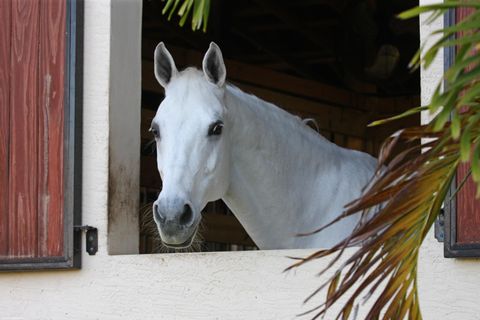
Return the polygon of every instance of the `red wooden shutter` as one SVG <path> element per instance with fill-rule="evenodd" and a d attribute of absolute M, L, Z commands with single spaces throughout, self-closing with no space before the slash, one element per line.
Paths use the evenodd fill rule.
<path fill-rule="evenodd" d="M 20 266 L 35 268 L 35 264 L 45 267 L 67 267 L 74 266 L 72 242 L 73 226 L 71 217 L 66 215 L 65 208 L 71 208 L 64 201 L 67 192 L 73 191 L 66 186 L 72 183 L 65 168 L 72 165 L 66 151 L 72 147 L 68 135 L 73 129 L 67 116 L 73 115 L 69 99 L 69 64 L 74 53 L 69 50 L 71 36 L 67 19 L 75 12 L 65 0 L 34 1 L 30 0 L 1 0 L 0 6 L 0 122 L 0 269 L 8 269 Z"/>
<path fill-rule="evenodd" d="M 446 223 L 446 230 L 445 255 L 448 257 L 458 257 L 463 256 L 476 257 L 480 257 L 480 200 L 475 198 L 476 192 L 476 185 L 471 177 L 469 177 L 463 187 L 456 195 L 454 202 L 454 206 L 450 206 L 449 210 L 447 210 Z M 456 185 L 460 185 L 465 178 L 469 171 L 470 164 L 460 164 L 457 172 L 456 181 Z M 450 14 L 454 17 L 454 21 L 458 22 L 474 12 L 475 8 L 460 8 L 455 11 L 454 15 Z M 461 37 L 463 34 L 457 34 L 457 37 Z M 450 51 L 454 56 L 454 51 Z"/>
<path fill-rule="evenodd" d="M 461 191 L 457 195 L 457 243 L 462 244 L 480 243 L 480 200 L 475 199 L 476 191 L 476 186 L 471 177 L 470 177 L 465 184 Z M 466 164 L 461 164 L 457 173 L 457 183 L 460 184 L 468 173 L 470 165 Z M 474 8 L 459 8 L 456 13 L 456 18 L 459 22 L 469 15 L 474 12 Z"/>

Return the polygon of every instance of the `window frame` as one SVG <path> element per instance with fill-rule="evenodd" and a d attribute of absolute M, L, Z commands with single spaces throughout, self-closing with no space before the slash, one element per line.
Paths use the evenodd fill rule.
<path fill-rule="evenodd" d="M 64 224 L 63 228 L 64 238 L 63 256 L 53 257 L 18 258 L 0 258 L 0 271 L 25 270 L 68 269 L 81 267 L 81 231 L 74 231 L 74 226 L 81 225 L 82 151 L 82 108 L 83 86 L 83 26 L 84 0 L 62 0 L 66 2 L 66 20 L 65 71 L 64 88 L 65 92 L 64 107 L 64 170 L 63 174 L 64 180 Z"/>
<path fill-rule="evenodd" d="M 457 242 L 457 212 L 456 207 L 457 197 L 455 195 L 457 188 L 456 175 L 455 175 L 446 198 L 451 200 L 445 202 L 445 207 L 444 228 L 445 232 L 444 245 L 444 257 L 448 258 L 471 257 L 480 257 L 480 243 L 470 244 L 462 244 Z M 444 49 L 444 73 L 453 65 L 455 58 L 456 47 L 449 47 Z M 456 21 L 456 9 L 450 9 L 444 16 L 444 26 L 447 27 L 455 25 Z M 444 81 L 444 87 L 446 84 Z"/>

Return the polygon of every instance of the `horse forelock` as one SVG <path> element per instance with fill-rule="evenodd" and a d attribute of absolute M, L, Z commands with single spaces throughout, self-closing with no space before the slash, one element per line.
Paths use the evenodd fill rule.
<path fill-rule="evenodd" d="M 188 67 L 180 72 L 173 78 L 166 91 L 166 94 L 176 94 L 195 93 L 212 93 L 210 92 L 218 93 L 222 89 L 209 82 L 202 71 L 194 67 Z"/>

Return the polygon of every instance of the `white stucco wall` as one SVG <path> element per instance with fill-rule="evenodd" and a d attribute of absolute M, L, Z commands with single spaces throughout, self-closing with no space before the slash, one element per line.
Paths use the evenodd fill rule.
<path fill-rule="evenodd" d="M 74 271 L 14 272 L 0 274 L 0 319 L 226 319 L 292 319 L 302 310 L 301 301 L 322 281 L 314 275 L 326 262 L 321 260 L 293 273 L 283 274 L 282 270 L 291 263 L 285 255 L 305 255 L 310 251 L 272 251 L 233 253 L 158 255 L 121 255 L 111 256 L 107 254 L 108 160 L 109 81 L 110 33 L 110 0 L 86 0 L 85 17 L 84 100 L 83 203 L 83 218 L 85 224 L 97 226 L 99 230 L 99 252 L 94 256 L 83 255 L 83 269 Z M 480 304 L 477 299 L 480 288 L 480 260 L 447 260 L 443 258 L 443 246 L 430 237 L 423 247 L 419 269 L 421 305 L 425 319 L 446 319 L 459 320 L 480 319 Z M 428 94 L 442 71 L 442 62 L 440 59 L 433 68 L 422 76 L 423 93 Z"/>

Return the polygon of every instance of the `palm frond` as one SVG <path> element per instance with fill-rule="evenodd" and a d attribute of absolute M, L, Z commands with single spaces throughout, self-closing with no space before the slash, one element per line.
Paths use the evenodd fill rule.
<path fill-rule="evenodd" d="M 204 33 L 205 31 L 206 33 L 208 20 L 210 9 L 210 4 L 211 0 L 167 0 L 161 14 L 168 14 L 168 20 L 171 20 L 172 16 L 176 13 L 180 18 L 179 25 L 183 27 L 191 13 L 193 10 L 191 22 L 191 26 L 193 31 L 200 30 L 201 27 Z"/>
<path fill-rule="evenodd" d="M 479 48 L 480 34 L 480 10 L 476 10 L 473 14 L 454 26 L 436 32 L 444 35 L 427 50 L 423 49 L 414 58 L 411 66 L 418 67 L 422 65 L 428 68 L 440 50 L 455 45 L 458 49 L 454 65 L 444 74 L 445 90 L 440 82 L 429 105 L 415 108 L 392 118 L 379 121 L 373 125 L 383 124 L 422 111 L 428 111 L 436 115 L 429 125 L 404 129 L 391 136 L 384 142 L 379 157 L 379 164 L 374 181 L 361 197 L 348 205 L 342 215 L 327 225 L 314 231 L 318 232 L 347 216 L 362 212 L 361 222 L 350 236 L 330 249 L 319 251 L 299 260 L 287 269 L 292 269 L 319 258 L 332 256 L 330 263 L 319 274 L 336 267 L 334 275 L 308 297 L 307 301 L 312 299 L 323 289 L 329 287 L 324 302 L 308 312 L 315 319 L 323 315 L 345 295 L 347 300 L 343 302 L 336 319 L 349 319 L 362 303 L 375 297 L 365 319 L 421 319 L 417 283 L 417 265 L 420 246 L 438 215 L 460 162 L 470 161 L 471 175 L 480 190 L 480 55 L 473 53 Z M 447 1 L 442 4 L 413 8 L 400 16 L 404 18 L 414 17 L 421 13 L 431 13 L 430 22 L 443 15 L 446 10 L 463 6 L 480 9 L 478 1 Z M 360 246 L 354 254 L 337 267 L 345 247 Z M 406 150 L 393 157 L 392 150 L 401 141 L 408 146 Z M 379 208 L 378 213 L 371 217 L 366 214 L 374 208 Z M 457 33 L 463 34 L 461 38 L 454 38 Z"/>
<path fill-rule="evenodd" d="M 420 127 L 401 131 L 385 143 L 382 150 L 393 148 L 400 141 L 406 141 L 414 146 L 396 157 L 384 168 L 386 158 L 381 160 L 376 181 L 362 198 L 349 205 L 342 217 L 366 210 L 376 205 L 383 205 L 382 209 L 371 219 L 357 227 L 350 237 L 330 249 L 320 251 L 299 261 L 289 268 L 297 267 L 309 261 L 341 252 L 345 247 L 363 244 L 356 253 L 340 266 L 333 277 L 327 281 L 330 285 L 325 302 L 316 314 L 314 318 L 323 314 L 360 280 L 360 283 L 344 305 L 337 318 L 344 319 L 361 302 L 361 295 L 372 296 L 373 291 L 383 288 L 366 319 L 375 319 L 385 312 L 382 319 L 402 319 L 397 317 L 419 306 L 416 282 L 418 251 L 440 208 L 456 170 L 459 161 L 458 152 L 458 144 L 451 138 L 438 138 L 429 144 L 429 150 L 420 154 L 420 140 L 430 132 L 435 135 L 430 127 Z M 337 255 L 331 262 L 330 269 L 341 256 Z M 409 157 L 413 159 L 406 162 L 402 160 Z"/>

